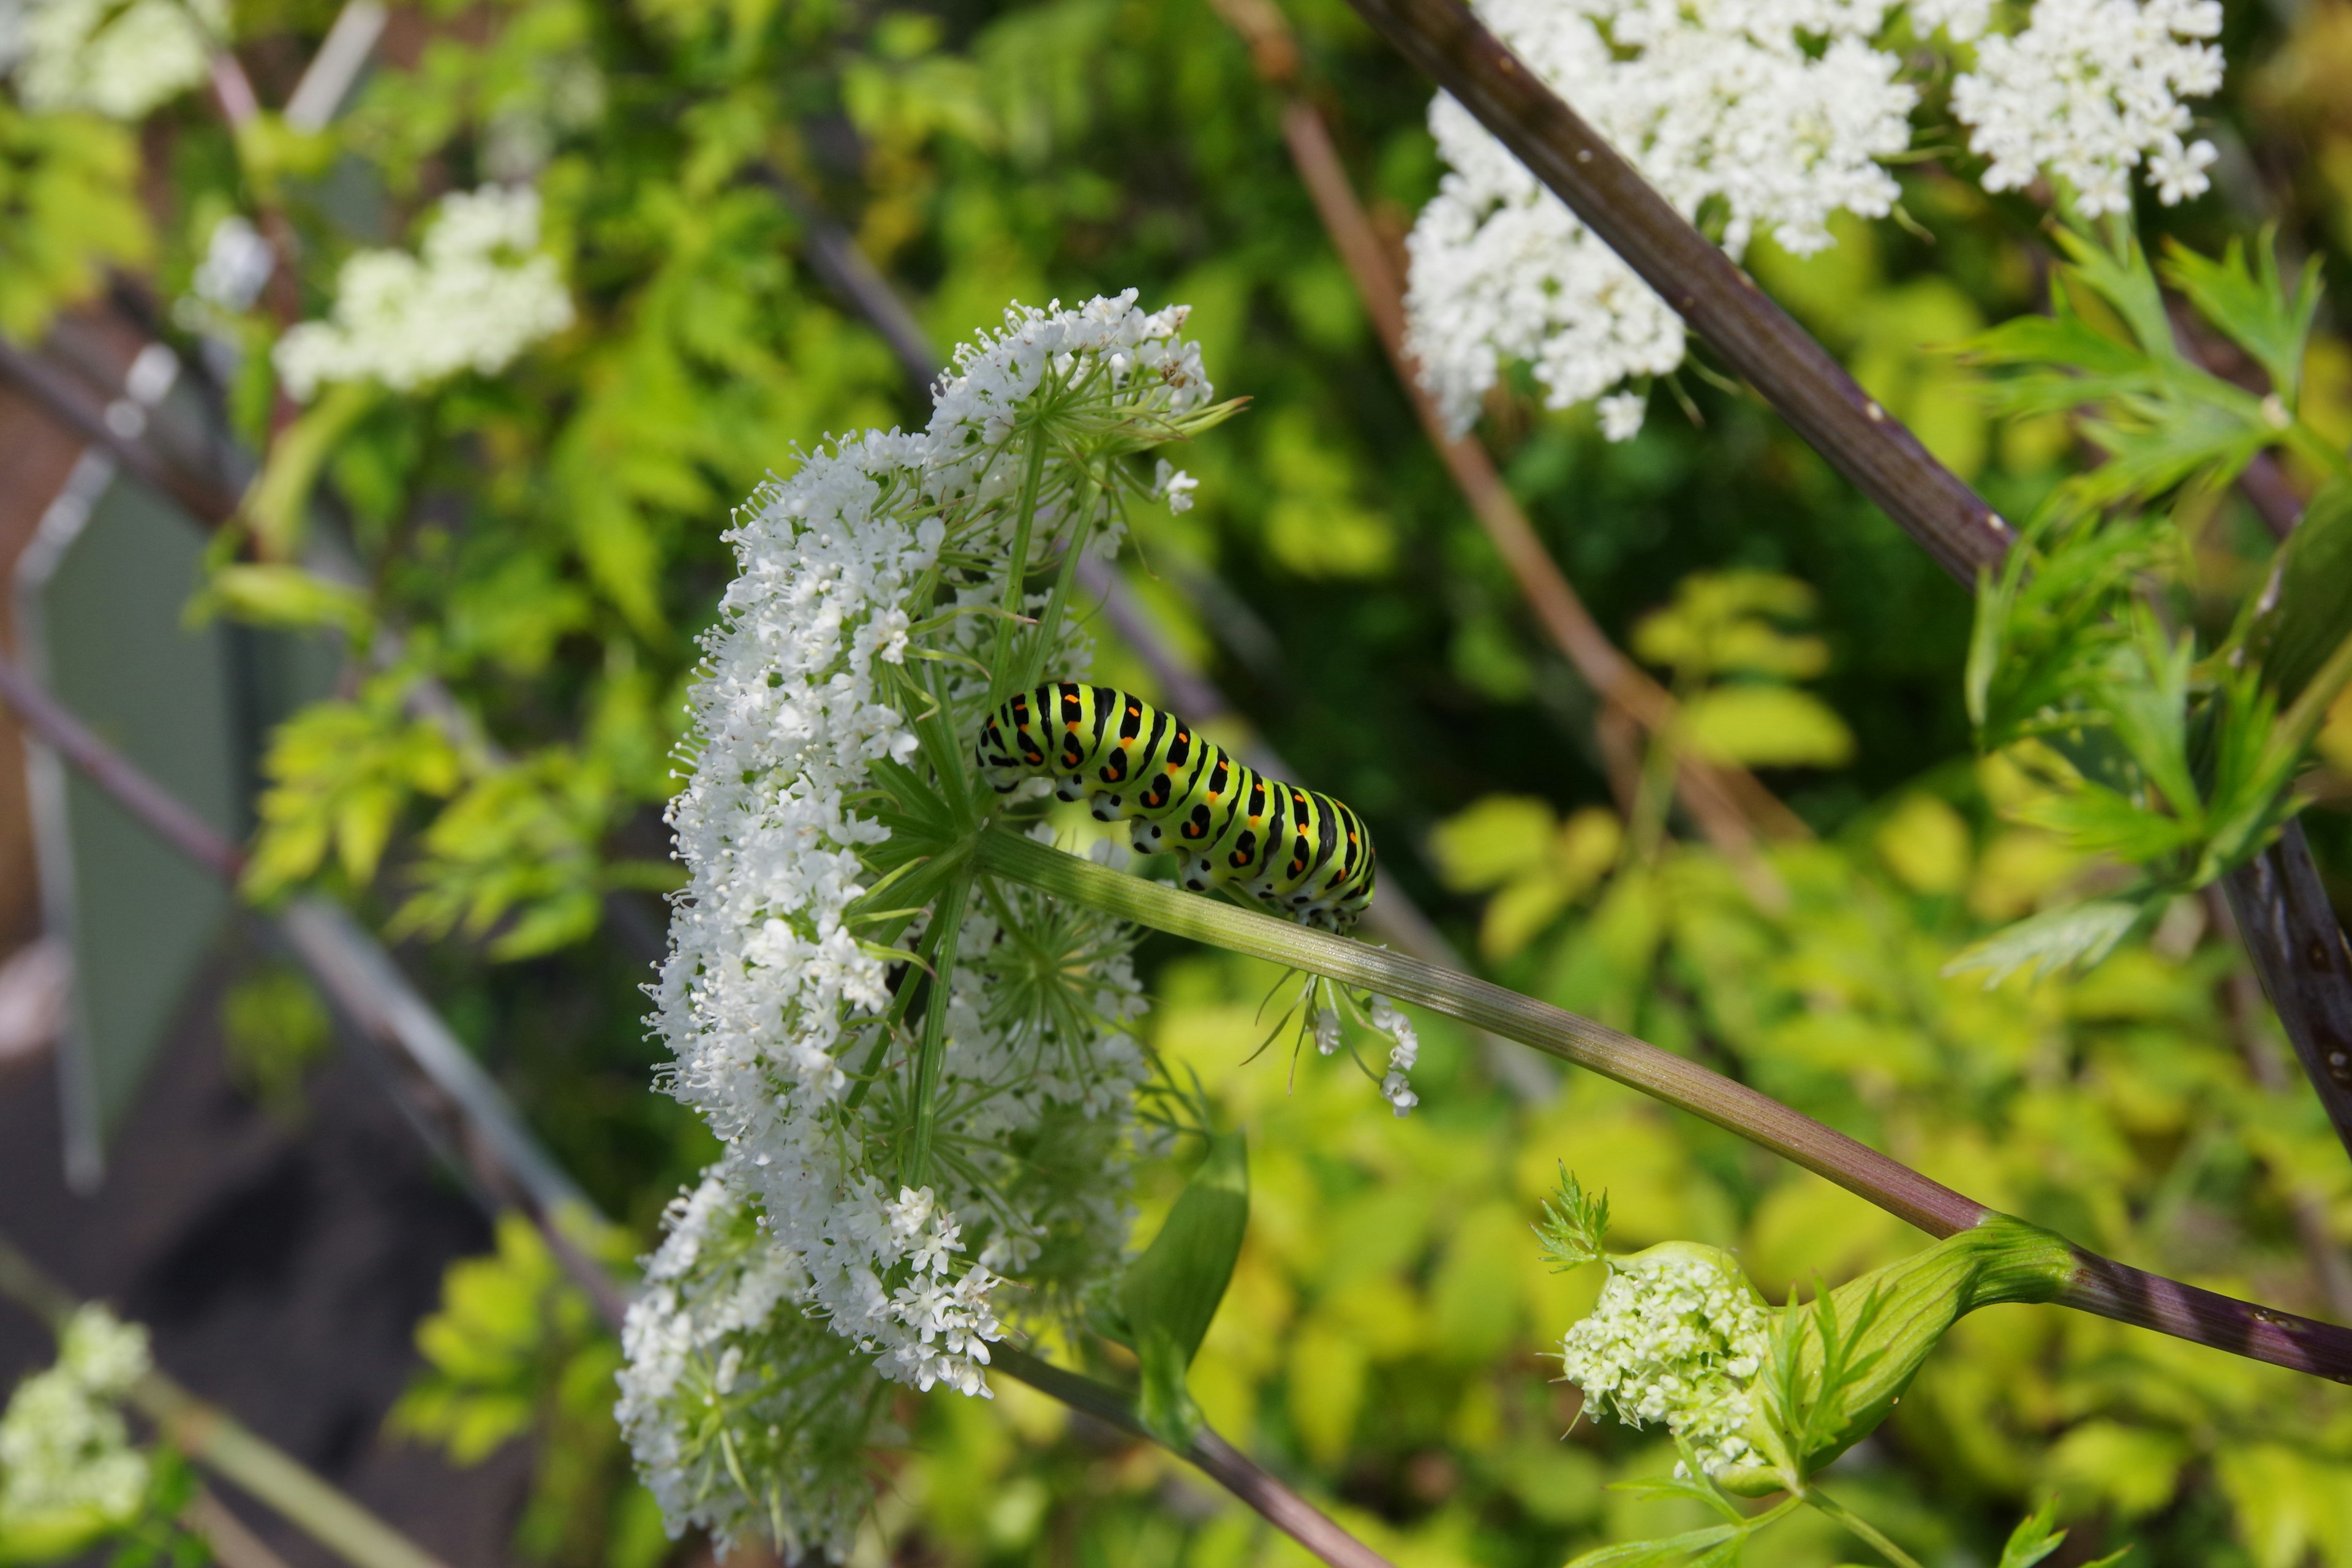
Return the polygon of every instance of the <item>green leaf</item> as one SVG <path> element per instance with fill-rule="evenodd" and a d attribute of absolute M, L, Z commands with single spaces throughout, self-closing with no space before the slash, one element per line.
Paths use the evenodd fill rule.
<path fill-rule="evenodd" d="M 1190 1365 L 1225 1292 L 1245 1233 L 1249 1206 L 1246 1143 L 1239 1132 L 1212 1136 L 1207 1153 L 1150 1247 L 1128 1268 L 1120 1288 L 1120 1305 L 1143 1369 L 1139 1413 L 1148 1430 L 1181 1454 L 1191 1447 L 1202 1424 L 1186 1384 Z"/>
<path fill-rule="evenodd" d="M 2352 630 L 2352 481 L 2336 478 L 2313 496 L 2295 531 L 2282 547 L 2276 561 L 2272 607 L 2258 619 L 2250 642 L 2260 658 L 2265 679 L 2283 702 L 2292 702 Z"/>
<path fill-rule="evenodd" d="M 1741 685 L 1709 689 L 1690 700 L 1683 710 L 1683 732 L 1696 752 L 1712 761 L 1752 766 L 1841 766 L 1852 759 L 1854 742 L 1851 731 L 1827 704 L 1803 691 L 1781 686 Z"/>
<path fill-rule="evenodd" d="M 150 259 L 152 235 L 138 187 L 141 162 L 135 132 L 89 114 L 74 112 L 27 113 L 0 98 L 0 333 L 26 344 L 40 339 L 56 311 L 99 290 L 110 266 L 135 268 Z"/>
<path fill-rule="evenodd" d="M 1457 891 L 1480 891 L 1509 881 L 1549 855 L 1559 822 L 1550 805 L 1534 796 L 1492 795 L 1442 822 L 1432 831 L 1430 844 L 1439 874 L 1448 888 Z"/>
<path fill-rule="evenodd" d="M 2232 237 L 2218 261 L 2172 243 L 2162 272 L 2204 317 L 2262 364 L 2279 396 L 2291 410 L 2297 404 L 2305 352 L 2323 289 L 2319 267 L 2305 265 L 2292 300 L 2285 293 L 2275 250 L 2275 228 L 2264 230 L 2253 252 L 2255 266 L 2250 268 L 2244 241 Z"/>
<path fill-rule="evenodd" d="M 2078 230 L 2060 229 L 2056 236 L 2072 264 L 2071 276 L 2080 279 L 2118 311 L 2147 356 L 2158 361 L 2179 358 L 2173 338 L 2171 321 L 2158 284 L 2136 237 L 2119 226 L 2110 245 L 2103 245 Z"/>
<path fill-rule="evenodd" d="M 2065 1531 L 2054 1529 L 2056 1500 L 2053 1497 L 2046 1500 L 2033 1514 L 2020 1522 L 2005 1544 L 1997 1568 L 2032 1568 L 2055 1551 L 2064 1539 Z"/>
<path fill-rule="evenodd" d="M 1663 1568 L 1666 1565 L 1692 1560 L 1712 1565 L 1736 1563 L 1738 1547 L 1749 1531 L 1742 1524 L 1725 1524 L 1706 1527 L 1665 1538 L 1624 1543 L 1597 1550 L 1572 1560 L 1567 1568 Z"/>
<path fill-rule="evenodd" d="M 1544 1257 L 1562 1270 L 1605 1258 L 1605 1241 L 1610 1221 L 1606 1193 L 1587 1196 L 1575 1175 L 1561 1163 L 1556 1194 L 1544 1202 L 1544 1219 L 1535 1226 L 1544 1244 Z"/>
<path fill-rule="evenodd" d="M 282 560 L 298 555 L 307 527 L 310 496 L 329 456 L 354 425 L 375 406 L 383 395 L 372 382 L 352 382 L 334 384 L 271 442 L 267 465 L 254 483 L 244 502 L 245 515 L 266 554 Z"/>
<path fill-rule="evenodd" d="M 2031 965 L 2036 980 L 2071 966 L 2088 967 L 2101 962 L 2130 931 L 2144 912 L 2141 904 L 2119 900 L 2095 900 L 2024 919 L 1968 947 L 1942 968 L 1946 976 L 1978 971 L 1986 972 L 1985 989 L 1994 989 L 2019 969 Z"/>
<path fill-rule="evenodd" d="M 370 620 L 366 597 L 359 589 L 328 580 L 296 566 L 265 563 L 227 564 L 215 569 L 204 591 L 190 605 L 190 615 L 201 615 L 216 608 L 249 624 L 289 629 L 331 627 L 356 636 Z"/>

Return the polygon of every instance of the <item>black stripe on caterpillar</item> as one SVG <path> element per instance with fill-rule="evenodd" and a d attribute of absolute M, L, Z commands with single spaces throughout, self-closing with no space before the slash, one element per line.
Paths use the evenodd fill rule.
<path fill-rule="evenodd" d="M 1180 879 L 1195 892 L 1228 885 L 1303 924 L 1342 932 L 1351 929 L 1374 892 L 1374 856 L 1368 830 L 1354 810 L 1329 796 L 1265 777 L 1164 710 L 1114 689 L 1059 681 L 1014 695 L 983 723 L 975 749 L 978 766 L 997 793 L 1010 793 L 1029 776 L 1048 777 L 1064 801 L 1087 801 L 1098 821 L 1133 820 L 1132 842 L 1140 853 L 1174 850 L 1184 858 Z"/>

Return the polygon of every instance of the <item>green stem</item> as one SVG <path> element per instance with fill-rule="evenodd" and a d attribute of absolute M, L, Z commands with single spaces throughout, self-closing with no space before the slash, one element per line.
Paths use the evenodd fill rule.
<path fill-rule="evenodd" d="M 301 1464 L 160 1372 L 149 1372 L 130 1392 L 129 1402 L 153 1422 L 161 1436 L 181 1453 L 271 1509 L 354 1568 L 443 1568 L 439 1562 Z M 39 1316 L 53 1332 L 60 1332 L 82 1304 L 4 1237 L 0 1237 L 0 1292 Z"/>
<path fill-rule="evenodd" d="M 1834 1521 L 1885 1556 L 1896 1568 L 1923 1568 L 1919 1563 L 1866 1521 L 1838 1503 L 1824 1491 L 1809 1488 L 1801 1495 L 1803 1501 Z"/>
<path fill-rule="evenodd" d="M 1434 964 L 1112 871 L 999 826 L 980 834 L 975 855 L 982 868 L 1142 925 L 1310 973 L 1427 1007 L 1591 1070 L 1714 1123 L 1796 1163 L 1940 1239 L 1999 1216 L 1995 1211 L 1740 1083 L 1592 1021 Z M 2074 1247 L 2075 1269 L 2053 1299 L 2066 1306 L 2341 1383 L 2352 1384 L 2352 1331 L 2226 1297 L 2139 1270 Z"/>
<path fill-rule="evenodd" d="M 1009 679 L 1018 617 L 1022 615 L 1029 546 L 1039 500 L 1046 458 L 1046 442 L 1042 429 L 1032 426 L 1029 437 L 1031 444 L 1017 509 L 1002 607 L 1005 614 L 999 623 L 992 660 L 990 689 L 982 710 L 992 711 L 1012 693 Z"/>
<path fill-rule="evenodd" d="M 1041 616 L 1034 635 L 1030 638 L 1028 657 L 1017 662 L 1018 677 L 1010 689 L 1031 689 L 1044 679 L 1044 663 L 1055 645 L 1068 602 L 1076 589 L 1078 565 L 1090 531 L 1090 513 L 1098 488 L 1091 473 L 1087 471 L 1074 487 L 1071 509 L 1072 523 L 1071 533 L 1051 597 Z"/>
<path fill-rule="evenodd" d="M 943 891 L 933 918 L 940 931 L 932 962 L 923 1032 L 917 1059 L 912 1126 L 899 1175 L 901 1187 L 920 1188 L 927 1182 L 936 1126 L 938 1086 L 943 1065 L 946 1025 L 961 929 L 974 879 L 971 869 L 960 871 Z"/>
<path fill-rule="evenodd" d="M 1158 930 L 1197 940 L 1434 1009 L 1603 1075 L 1738 1133 L 1868 1199 L 1939 1238 L 1973 1227 L 1990 1211 L 1855 1141 L 1717 1072 L 1601 1025 L 1444 967 L 1108 869 L 997 826 L 981 835 L 977 858 L 986 869 Z"/>
<path fill-rule="evenodd" d="M 1182 1456 L 1331 1568 L 1392 1568 L 1389 1562 L 1205 1426 Z M 1078 1411 L 1137 1437 L 1158 1442 L 1139 1419 L 1131 1401 L 1123 1392 L 1046 1362 L 1011 1344 L 992 1345 L 992 1367 Z"/>

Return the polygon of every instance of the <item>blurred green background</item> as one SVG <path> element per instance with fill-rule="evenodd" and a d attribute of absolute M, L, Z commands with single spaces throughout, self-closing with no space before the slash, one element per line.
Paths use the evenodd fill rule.
<path fill-rule="evenodd" d="M 1623 446 L 1514 384 L 1479 429 L 1554 558 L 1619 644 L 1656 656 L 1735 589 L 1778 602 L 1749 617 L 1798 647 L 1775 712 L 1811 738 L 1795 757 L 1748 753 L 1817 837 L 1735 865 L 1683 830 L 1623 838 L 1592 694 L 1548 640 L 1423 436 L 1284 150 L 1280 106 L 1226 16 L 1202 0 L 883 5 L 831 0 L 524 0 L 398 13 L 381 66 L 327 133 L 231 136 L 192 103 L 147 127 L 140 176 L 124 132 L 80 132 L 150 214 L 117 248 L 168 299 L 184 291 L 216 217 L 266 184 L 304 237 L 311 312 L 350 248 L 398 238 L 428 195 L 528 163 L 583 321 L 506 379 L 369 407 L 332 448 L 321 496 L 370 574 L 345 636 L 403 635 L 402 661 L 300 718 L 271 757 L 261 890 L 322 881 L 372 910 L 546 1140 L 638 1242 L 711 1149 L 690 1115 L 652 1090 L 643 949 L 613 903 L 656 921 L 677 698 L 729 570 L 725 510 L 825 432 L 921 421 L 927 409 L 884 343 L 809 268 L 806 225 L 761 173 L 782 169 L 846 224 L 941 345 L 996 322 L 1008 299 L 1186 300 L 1218 391 L 1253 405 L 1180 458 L 1202 483 L 1189 514 L 1139 516 L 1127 570 L 1151 615 L 1311 784 L 1345 796 L 1373 824 L 1384 868 L 1493 977 L 1720 1068 L 1985 1200 L 2131 1263 L 2326 1317 L 2315 1254 L 2352 1245 L 2352 1174 L 2241 966 L 2196 900 L 2084 979 L 1983 984 L 1939 970 L 1969 940 L 2109 875 L 2001 815 L 2028 785 L 1972 754 L 1960 687 L 1969 597 L 1762 407 L 1698 361 Z M 1209 1418 L 1408 1568 L 1532 1568 L 1691 1522 L 1608 1487 L 1672 1468 L 1663 1435 L 1581 1421 L 1555 1352 L 1601 1280 L 1545 1270 L 1528 1228 L 1562 1163 L 1611 1196 L 1621 1246 L 1683 1237 L 1735 1247 L 1768 1294 L 1852 1276 L 1921 1244 L 1894 1220 L 1718 1131 L 1580 1074 L 1498 1072 L 1486 1045 L 1426 1017 L 1415 1115 L 1398 1121 L 1347 1062 L 1252 1054 L 1272 971 L 1154 938 L 1143 947 L 1153 1046 L 1202 1078 L 1252 1140 L 1255 1205 L 1244 1258 L 1193 1376 Z M 2053 1492 L 2075 1531 L 2059 1563 L 2132 1542 L 2137 1564 L 2352 1565 L 2352 1394 L 2078 1314 L 2009 1306 L 1963 1322 L 1884 1429 L 1829 1479 L 1925 1562 L 1989 1563 L 2015 1519 Z M 1759 245 L 1748 265 L 1879 400 L 2012 517 L 2085 459 L 2060 422 L 1995 423 L 1951 344 L 2040 302 L 2053 254 L 2041 208 L 1951 172 L 1958 133 L 1904 172 L 1904 212 L 1801 262 Z M 1213 1567 L 1293 1560 L 1297 1549 L 1180 1465 L 1000 1382 L 993 1403 L 906 1394 L 912 1455 L 890 1464 L 860 1562 Z M 582 1568 L 650 1568 L 668 1554 L 604 1414 L 614 1351 L 527 1233 L 510 1229 L 419 1333 L 426 1364 L 394 1427 L 470 1462 L 515 1439 L 539 1445 L 518 1555 Z M 2228 87 L 2206 109 L 2224 158 L 2215 195 L 2143 220 L 2207 252 L 2265 222 L 2343 298 L 2352 258 L 2352 4 L 2231 5 Z M 1324 112 L 1376 223 L 1399 242 L 1441 173 L 1423 121 L 1430 91 L 1335 0 L 1281 0 L 1302 56 L 1297 88 Z M 252 0 L 237 26 L 264 100 L 279 101 L 333 12 L 315 0 Z M 2339 707 L 2307 825 L 2342 908 L 2352 900 L 2352 711 Z M 2196 571 L 2215 604 L 2243 595 L 2268 547 L 2241 500 L 2202 496 Z M 256 1093 L 294 1095 L 317 1033 L 280 994 L 240 1004 Z M 508 751 L 499 763 L 449 757 L 398 700 L 415 673 L 442 679 Z M 2352 440 L 2352 353 L 2330 308 L 2308 366 L 2307 418 Z M 1829 1565 L 1861 1554 L 1809 1515 L 1764 1538 L 1750 1562 Z M 271 421 L 267 355 L 249 352 L 222 395 L 257 443 Z M 1154 693 L 1150 668 L 1103 626 L 1099 679 Z M 1181 1183 L 1172 1167 L 1146 1183 L 1141 1240 Z M 1657 673 L 1696 696 L 1721 672 L 1663 661 Z"/>

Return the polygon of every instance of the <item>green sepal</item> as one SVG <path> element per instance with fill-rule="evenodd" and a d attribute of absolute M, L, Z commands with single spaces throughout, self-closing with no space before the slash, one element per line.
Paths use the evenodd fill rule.
<path fill-rule="evenodd" d="M 1138 1415 L 1151 1434 L 1178 1452 L 1188 1450 L 1202 1427 L 1202 1417 L 1186 1386 L 1189 1367 L 1226 1290 L 1245 1232 L 1248 1210 L 1246 1141 L 1236 1132 L 1213 1135 L 1206 1153 L 1150 1247 L 1128 1268 L 1120 1285 L 1118 1304 L 1142 1373 Z"/>
<path fill-rule="evenodd" d="M 1937 1343 L 1958 1318 L 1982 1306 L 2054 1300 L 2078 1266 L 2072 1246 L 2054 1234 L 2009 1215 L 1990 1215 L 1978 1225 L 1909 1258 L 1853 1280 L 1810 1304 L 1787 1307 L 1780 1314 L 1770 1352 L 1753 1386 L 1757 1409 L 1747 1432 L 1759 1458 L 1721 1470 L 1712 1479 L 1729 1492 L 1752 1497 L 1796 1488 L 1882 1424 Z"/>

